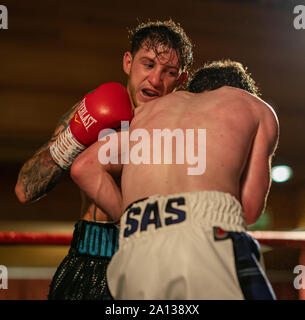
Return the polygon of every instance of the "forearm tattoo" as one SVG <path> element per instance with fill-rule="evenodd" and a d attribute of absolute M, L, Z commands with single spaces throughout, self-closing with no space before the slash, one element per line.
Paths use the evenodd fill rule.
<path fill-rule="evenodd" d="M 48 192 L 58 183 L 64 172 L 59 166 L 57 166 L 51 157 L 48 146 L 45 150 L 41 151 L 25 163 L 25 164 L 20 172 L 18 180 L 21 185 L 26 201 L 32 201 L 36 200 L 40 198 Z"/>
<path fill-rule="evenodd" d="M 49 142 L 44 145 L 35 153 L 33 157 L 26 162 L 19 173 L 17 184 L 22 188 L 24 196 L 27 202 L 37 200 L 43 196 L 55 186 L 65 174 L 65 171 L 60 168 L 53 160 L 49 151 L 49 147 L 52 142 L 56 140 L 57 136 L 67 128 L 79 104 L 78 103 L 62 117 L 58 123 L 55 131 Z"/>

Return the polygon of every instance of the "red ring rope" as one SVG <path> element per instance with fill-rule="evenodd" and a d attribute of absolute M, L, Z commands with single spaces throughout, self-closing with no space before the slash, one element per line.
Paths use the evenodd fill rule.
<path fill-rule="evenodd" d="M 305 248 L 305 231 L 254 231 L 250 232 L 247 232 L 251 235 L 256 239 L 262 244 L 274 247 L 280 247 L 301 248 Z"/>
<path fill-rule="evenodd" d="M 72 238 L 72 234 L 41 233 L 35 232 L 26 232 L 4 231 L 0 231 L 0 244 L 24 244 L 47 245 L 70 245 Z M 248 233 L 258 240 L 262 244 L 272 246 L 288 247 L 297 248 L 305 248 L 305 231 L 253 231 Z"/>
<path fill-rule="evenodd" d="M 50 234 L 46 233 L 28 232 L 1 231 L 0 234 L 0 244 L 25 244 L 48 245 L 70 245 L 72 237 L 72 234 Z"/>

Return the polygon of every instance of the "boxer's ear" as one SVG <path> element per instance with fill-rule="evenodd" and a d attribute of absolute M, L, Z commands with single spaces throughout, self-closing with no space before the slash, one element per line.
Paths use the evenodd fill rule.
<path fill-rule="evenodd" d="M 132 61 L 132 56 L 131 52 L 127 51 L 128 52 L 125 52 L 123 59 L 123 69 L 126 74 L 129 75 L 130 73 Z"/>
<path fill-rule="evenodd" d="M 177 82 L 178 86 L 182 85 L 183 83 L 187 78 L 188 77 L 188 73 L 186 72 L 182 72 L 178 79 L 177 78 Z"/>

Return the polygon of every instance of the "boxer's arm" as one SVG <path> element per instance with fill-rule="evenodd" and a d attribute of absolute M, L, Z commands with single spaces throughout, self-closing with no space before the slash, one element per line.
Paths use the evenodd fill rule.
<path fill-rule="evenodd" d="M 53 160 L 50 154 L 49 147 L 57 138 L 59 134 L 63 132 L 68 126 L 74 114 L 80 103 L 77 103 L 66 113 L 60 119 L 50 140 L 39 149 L 36 152 L 29 160 L 25 162 L 19 173 L 17 182 L 15 188 L 15 192 L 18 199 L 21 203 L 27 203 L 39 199 L 52 189 L 61 179 L 65 175 L 65 171 L 60 168 Z"/>
<path fill-rule="evenodd" d="M 122 169 L 122 165 L 120 163 L 116 164 L 110 163 L 104 165 L 101 161 L 99 152 L 106 141 L 97 141 L 80 154 L 73 162 L 70 173 L 72 179 L 87 196 L 113 221 L 114 221 L 120 218 L 123 212 L 122 203 L 122 196 L 120 186 L 120 181 Z M 117 147 L 118 159 L 120 159 L 120 151 Z M 120 132 L 116 135 L 120 136 Z"/>
<path fill-rule="evenodd" d="M 103 129 L 110 128 L 118 128 L 122 120 L 130 121 L 133 115 L 131 102 L 127 91 L 125 87 L 118 83 L 111 82 L 103 84 L 90 93 L 86 94 L 82 101 L 73 108 L 63 119 L 54 134 L 51 140 L 40 150 L 25 164 L 20 173 L 15 190 L 18 198 L 23 203 L 38 199 L 52 189 L 59 181 L 64 173 L 61 169 L 68 170 L 77 155 L 98 139 L 99 132 Z"/>
<path fill-rule="evenodd" d="M 241 199 L 243 210 L 245 214 L 247 225 L 255 223 L 265 208 L 267 199 L 271 184 L 271 161 L 278 143 L 279 128 L 277 119 L 273 116 L 269 114 L 260 124 L 255 138 L 249 158 L 248 163 L 243 175 L 243 181 L 241 187 Z"/>

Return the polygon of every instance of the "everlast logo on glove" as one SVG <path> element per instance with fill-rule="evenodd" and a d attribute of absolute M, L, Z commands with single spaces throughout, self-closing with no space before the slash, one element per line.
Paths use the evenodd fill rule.
<path fill-rule="evenodd" d="M 92 124 L 93 124 L 97 122 L 97 121 L 94 117 L 90 115 L 86 107 L 85 101 L 86 99 L 85 97 L 82 101 L 78 110 L 77 113 L 79 116 L 87 132 L 89 128 Z"/>

